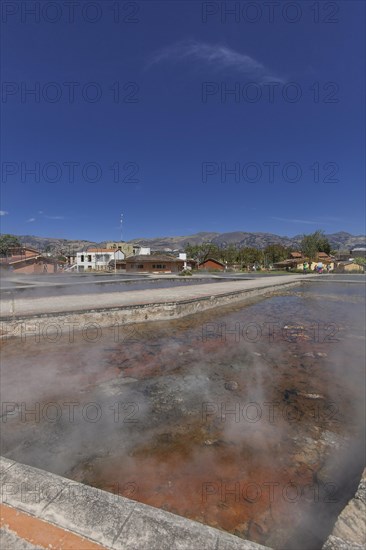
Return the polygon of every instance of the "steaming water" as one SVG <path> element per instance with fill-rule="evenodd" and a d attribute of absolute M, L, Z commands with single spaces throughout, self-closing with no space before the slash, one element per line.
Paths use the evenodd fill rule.
<path fill-rule="evenodd" d="M 171 511 L 278 549 L 320 549 L 338 514 L 355 491 L 364 464 L 363 447 L 364 417 L 364 323 L 365 291 L 363 285 L 322 283 L 307 284 L 294 290 L 251 303 L 209 312 L 168 323 L 153 323 L 104 330 L 101 334 L 87 332 L 75 334 L 73 343 L 66 331 L 53 343 L 43 338 L 38 344 L 31 335 L 25 342 L 7 340 L 3 350 L 2 390 L 9 414 L 2 417 L 3 454 L 10 458 Z M 36 411 L 27 416 L 23 407 Z"/>

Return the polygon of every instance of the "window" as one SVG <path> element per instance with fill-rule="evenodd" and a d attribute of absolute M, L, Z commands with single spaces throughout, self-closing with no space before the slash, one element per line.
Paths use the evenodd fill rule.
<path fill-rule="evenodd" d="M 84 255 L 81 255 L 81 262 L 84 262 Z"/>
<path fill-rule="evenodd" d="M 144 267 L 144 265 L 143 264 L 139 264 L 137 267 L 139 268 L 137 269 L 143 269 Z"/>
<path fill-rule="evenodd" d="M 88 255 L 88 262 L 92 262 L 92 256 L 90 255 Z"/>

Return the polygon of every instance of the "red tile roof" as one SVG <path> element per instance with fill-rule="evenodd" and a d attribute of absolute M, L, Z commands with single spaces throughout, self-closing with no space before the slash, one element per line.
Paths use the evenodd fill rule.
<path fill-rule="evenodd" d="M 210 261 L 220 265 L 224 267 L 225 267 L 225 264 L 221 262 L 218 260 L 212 258 L 208 258 L 203 261 L 199 263 L 199 265 L 203 265 L 207 262 L 211 262 Z"/>

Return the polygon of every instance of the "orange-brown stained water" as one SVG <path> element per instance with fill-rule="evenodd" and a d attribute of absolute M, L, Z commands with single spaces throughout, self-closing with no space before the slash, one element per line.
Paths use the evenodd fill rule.
<path fill-rule="evenodd" d="M 271 375 L 265 385 L 277 379 L 277 385 L 267 388 L 269 399 L 277 404 L 281 411 L 290 406 L 290 419 L 295 414 L 296 422 L 289 423 L 284 415 L 277 415 L 275 424 L 269 423 L 269 410 L 258 404 L 264 417 L 258 423 L 249 421 L 256 412 L 248 409 L 246 418 L 229 415 L 238 404 L 242 407 L 241 389 L 255 380 L 258 372 L 249 370 L 232 372 L 224 368 L 219 375 L 237 385 L 237 391 L 231 399 L 229 391 L 219 394 L 217 414 L 208 415 L 203 419 L 184 417 L 179 423 L 170 418 L 161 416 L 161 427 L 147 436 L 147 441 L 138 444 L 127 454 L 114 454 L 96 460 L 89 470 L 83 464 L 69 476 L 106 490 L 118 491 L 135 500 L 211 525 L 264 544 L 272 530 L 280 525 L 283 531 L 290 529 L 308 503 L 309 493 L 311 498 L 317 471 L 321 465 L 320 454 L 298 449 L 291 436 L 301 432 L 309 434 L 313 421 L 314 401 L 300 396 L 284 398 L 288 387 L 300 388 L 308 376 L 307 368 L 300 367 L 300 358 L 289 358 L 284 355 L 281 364 L 273 363 Z M 117 361 L 125 366 L 123 376 L 149 380 L 173 373 L 183 376 L 188 356 L 222 354 L 223 344 L 214 340 L 205 342 L 191 342 L 189 352 L 179 356 L 166 347 L 153 354 L 137 343 L 136 355 L 140 360 L 126 362 L 123 348 L 113 354 L 110 360 L 111 364 Z M 317 351 L 320 347 L 309 346 L 309 339 L 300 338 L 301 354 Z M 318 380 L 313 382 L 313 391 L 324 391 L 323 370 L 317 369 Z M 220 417 L 220 403 L 228 404 L 224 421 Z M 215 367 L 207 373 L 213 377 L 219 369 Z M 300 424 L 299 418 L 305 418 Z"/>
<path fill-rule="evenodd" d="M 296 332 L 300 322 L 287 320 L 301 314 L 301 325 L 308 327 L 314 322 L 314 302 L 307 311 L 303 301 L 289 296 L 246 308 L 238 307 L 221 318 L 218 313 L 174 322 L 138 326 L 128 340 L 121 342 L 105 341 L 95 349 L 84 341 L 72 346 L 56 345 L 32 349 L 28 350 L 34 377 L 43 381 L 39 389 L 42 400 L 98 402 L 103 406 L 104 420 L 115 400 L 135 400 L 140 406 L 138 424 L 111 423 L 101 426 L 96 423 L 93 436 L 83 449 L 83 435 L 94 425 L 81 422 L 75 429 L 73 455 L 67 433 L 63 441 L 64 449 L 70 448 L 70 466 L 61 470 L 58 463 L 54 471 L 77 481 L 81 481 L 228 531 L 243 537 L 281 549 L 298 547 L 288 542 L 288 535 L 301 524 L 303 515 L 312 506 L 321 523 L 323 512 L 333 506 L 314 497 L 322 469 L 334 451 L 334 438 L 352 434 L 356 428 L 353 413 L 357 391 L 357 379 L 334 370 L 335 345 L 313 339 L 311 330 Z M 264 327 L 264 321 L 273 320 L 287 326 L 287 341 L 280 332 L 272 342 L 264 331 L 257 342 L 228 333 L 226 338 L 203 338 L 204 322 L 218 324 L 223 321 L 231 331 L 237 322 L 248 326 L 252 322 Z M 27 462 L 27 453 L 19 455 L 15 434 L 20 425 L 7 423 L 4 428 L 12 428 L 16 460 Z M 246 409 L 247 416 L 242 415 L 243 407 L 252 402 L 257 403 L 262 414 L 254 423 L 255 409 Z M 338 315 L 338 336 L 342 337 L 347 320 Z M 276 418 L 271 420 L 266 402 L 276 403 Z M 9 343 L 7 354 L 15 360 L 20 351 Z M 15 380 L 17 369 L 11 363 L 7 375 L 10 381 Z M 352 369 L 357 369 L 359 358 L 353 349 Z M 52 432 L 51 442 L 58 445 L 52 457 L 60 451 L 60 445 Z M 39 467 L 52 468 L 38 459 L 32 463 Z M 213 404 L 209 415 L 203 405 L 208 401 Z M 125 397 L 126 388 L 133 390 L 132 397 Z M 44 383 L 46 371 L 52 383 Z M 113 399 L 104 406 L 105 395 Z M 335 402 L 336 413 L 328 406 Z M 331 315 L 325 309 L 324 320 Z M 316 548 L 305 543 L 306 550 Z M 241 412 L 237 419 L 237 404 Z M 59 386 L 55 381 L 64 379 Z"/>
<path fill-rule="evenodd" d="M 271 528 L 280 520 L 283 528 L 291 520 L 289 515 L 284 521 L 283 512 L 287 504 L 283 499 L 283 489 L 287 487 L 289 499 L 294 498 L 294 488 L 289 485 L 290 480 L 297 490 L 313 483 L 313 472 L 305 466 L 296 471 L 293 467 L 284 467 L 279 472 L 276 457 L 271 464 L 262 464 L 260 459 L 234 445 L 216 444 L 197 447 L 202 436 L 200 428 L 189 432 L 186 437 L 177 442 L 161 442 L 158 446 L 139 448 L 133 455 L 133 460 L 115 459 L 100 463 L 93 472 L 93 484 L 101 488 L 114 491 L 116 482 L 120 489 L 124 487 L 126 480 L 136 480 L 132 493 L 128 494 L 129 484 L 125 495 L 137 500 L 222 529 L 248 537 L 256 542 L 264 542 Z M 113 486 L 108 482 L 114 479 Z"/>

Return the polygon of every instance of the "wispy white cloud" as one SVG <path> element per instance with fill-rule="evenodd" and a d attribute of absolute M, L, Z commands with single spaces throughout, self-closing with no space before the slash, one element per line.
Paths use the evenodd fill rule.
<path fill-rule="evenodd" d="M 42 211 L 38 211 L 39 216 L 44 219 L 55 220 L 63 220 L 64 218 L 64 216 L 60 215 L 48 215 L 46 214 Z M 36 217 L 32 217 L 28 219 L 25 221 L 28 223 L 34 222 L 36 221 Z"/>
<path fill-rule="evenodd" d="M 307 220 L 299 219 L 288 218 L 276 217 L 270 217 L 273 219 L 278 221 L 282 221 L 292 223 L 308 224 L 313 225 L 324 225 L 324 222 L 322 221 Z"/>
<path fill-rule="evenodd" d="M 263 64 L 247 54 L 241 53 L 234 50 L 225 45 L 219 44 L 210 44 L 191 40 L 187 40 L 173 44 L 155 52 L 151 56 L 148 66 L 165 62 L 192 61 L 207 65 L 217 71 L 227 70 L 228 69 L 244 75 L 264 81 L 269 81 L 286 82 L 283 78 L 275 75 Z"/>
<path fill-rule="evenodd" d="M 8 211 L 0 210 L 0 216 L 4 216 L 9 214 L 9 213 Z"/>
<path fill-rule="evenodd" d="M 344 218 L 339 217 L 325 216 L 321 219 L 332 222 L 340 222 L 344 221 Z"/>

